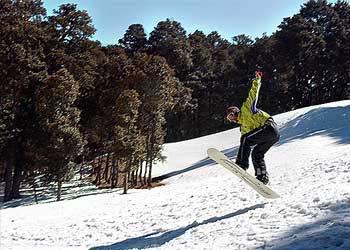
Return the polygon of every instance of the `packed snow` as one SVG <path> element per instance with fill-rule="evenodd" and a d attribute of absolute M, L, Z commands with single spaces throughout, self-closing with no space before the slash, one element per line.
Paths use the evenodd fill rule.
<path fill-rule="evenodd" d="M 64 201 L 54 202 L 49 199 L 41 199 L 40 204 L 35 204 L 31 196 L 23 200 L 1 204 L 0 226 L 0 249 L 88 249 L 92 250 L 117 249 L 209 249 L 271 249 L 275 250 L 316 249 L 330 249 L 341 250 L 350 249 L 350 101 L 341 101 L 297 110 L 275 116 L 281 131 L 281 140 L 265 155 L 271 182 L 270 187 L 282 196 L 275 200 L 265 199 L 231 173 L 207 157 L 206 150 L 211 147 L 217 148 L 234 160 L 239 144 L 239 132 L 237 128 L 220 133 L 182 142 L 166 144 L 163 151 L 168 160 L 155 165 L 154 176 L 162 176 L 165 185 L 147 190 L 129 190 L 128 195 L 121 195 L 121 190 L 101 190 L 97 192 L 92 186 L 77 185 L 72 193 L 63 197 Z M 248 172 L 253 173 L 252 164 Z"/>

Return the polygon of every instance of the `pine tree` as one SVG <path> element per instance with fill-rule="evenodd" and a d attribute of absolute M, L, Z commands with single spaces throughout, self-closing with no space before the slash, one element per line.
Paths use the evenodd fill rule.
<path fill-rule="evenodd" d="M 155 160 L 160 158 L 160 154 L 161 146 L 164 142 L 166 132 L 164 127 L 165 123 L 165 113 L 175 108 L 180 103 L 183 105 L 189 101 L 189 96 L 180 96 L 183 86 L 174 75 L 173 71 L 169 66 L 164 58 L 157 56 L 150 56 L 143 54 L 139 54 L 134 56 L 134 65 L 136 65 L 140 71 L 139 76 L 142 75 L 143 77 L 138 79 L 138 83 L 133 86 L 140 95 L 140 99 L 143 103 L 140 107 L 140 114 L 138 122 L 143 135 L 145 136 L 147 145 L 146 150 L 147 153 L 146 160 L 148 168 L 148 185 L 151 185 L 151 179 L 152 165 Z"/>
<path fill-rule="evenodd" d="M 128 29 L 124 35 L 122 39 L 119 39 L 119 43 L 129 52 L 142 52 L 146 51 L 147 47 L 147 39 L 143 26 L 140 24 L 131 24 Z"/>
<path fill-rule="evenodd" d="M 169 65 L 175 69 L 176 76 L 182 81 L 185 77 L 192 65 L 191 54 L 191 48 L 186 36 L 186 32 L 183 28 L 179 22 L 173 21 L 167 19 L 158 23 L 154 30 L 150 33 L 149 42 L 151 49 L 151 53 L 154 55 L 158 55 L 164 57 L 167 61 Z"/>
<path fill-rule="evenodd" d="M 25 164 L 25 156 L 27 145 L 34 143 L 35 138 L 31 137 L 35 130 L 35 122 L 33 122 L 34 112 L 34 94 L 37 87 L 43 80 L 46 76 L 46 70 L 42 45 L 46 39 L 46 35 L 43 28 L 43 21 L 46 13 L 41 1 L 36 0 L 34 1 L 1 1 L 0 6 L 0 67 L 2 71 L 0 82 L 0 131 L 1 145 L 0 152 L 6 164 L 6 176 L 5 201 L 20 197 L 19 190 L 27 164 Z"/>
<path fill-rule="evenodd" d="M 48 18 L 50 41 L 47 45 L 47 62 L 50 74 L 54 74 L 64 66 L 79 84 L 79 94 L 76 100 L 76 104 L 80 111 L 80 128 L 85 138 L 90 141 L 94 138 L 91 128 L 95 125 L 92 120 L 96 112 L 96 79 L 99 75 L 98 73 L 99 67 L 106 59 L 99 42 L 93 42 L 88 39 L 94 34 L 95 30 L 92 24 L 92 20 L 86 11 L 77 10 L 77 4 L 62 4 L 58 10 L 54 10 L 53 15 Z M 91 159 L 91 155 L 96 154 L 97 148 L 85 147 L 86 150 L 83 155 L 84 159 Z M 90 146 L 96 142 L 91 142 Z"/>
<path fill-rule="evenodd" d="M 43 86 L 39 88 L 36 94 L 36 110 L 40 125 L 46 140 L 44 148 L 40 148 L 41 160 L 46 167 L 46 180 L 57 182 L 58 187 L 57 192 L 57 200 L 60 200 L 62 184 L 70 170 L 69 163 L 74 161 L 75 157 L 81 152 L 82 146 L 82 140 L 79 128 L 79 111 L 74 105 L 79 92 L 79 83 L 75 81 L 66 69 L 61 69 L 54 74 L 49 76 Z"/>
<path fill-rule="evenodd" d="M 113 153 L 116 157 L 120 159 L 123 164 L 124 182 L 123 184 L 124 188 L 124 193 L 127 193 L 128 182 L 128 178 L 131 171 L 139 166 L 134 164 L 138 156 L 138 155 L 142 153 L 142 148 L 144 147 L 143 138 L 138 129 L 137 122 L 138 114 L 141 103 L 139 99 L 139 94 L 134 90 L 125 90 L 120 94 L 116 100 L 115 107 L 115 111 L 116 111 L 113 115 L 113 119 L 115 120 L 115 124 L 113 128 L 114 137 L 112 147 Z"/>

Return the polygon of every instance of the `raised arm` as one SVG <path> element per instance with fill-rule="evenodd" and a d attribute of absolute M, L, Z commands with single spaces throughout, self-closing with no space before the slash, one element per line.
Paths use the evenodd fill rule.
<path fill-rule="evenodd" d="M 258 99 L 261 83 L 262 72 L 258 71 L 256 72 L 255 73 L 255 78 L 252 82 L 252 85 L 247 98 L 245 102 L 243 104 L 243 108 L 244 106 L 247 110 L 248 109 L 254 114 L 258 112 L 258 110 L 256 107 L 256 106 Z"/>

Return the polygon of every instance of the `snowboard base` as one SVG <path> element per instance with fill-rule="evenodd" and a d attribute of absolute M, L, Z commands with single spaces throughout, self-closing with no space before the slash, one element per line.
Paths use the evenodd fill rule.
<path fill-rule="evenodd" d="M 280 195 L 278 194 L 269 187 L 265 185 L 254 177 L 241 168 L 235 163 L 231 160 L 225 155 L 221 152 L 214 148 L 209 148 L 207 151 L 209 157 L 219 164 L 221 165 L 241 179 L 261 195 L 266 198 L 271 199 L 275 199 L 280 197 Z"/>

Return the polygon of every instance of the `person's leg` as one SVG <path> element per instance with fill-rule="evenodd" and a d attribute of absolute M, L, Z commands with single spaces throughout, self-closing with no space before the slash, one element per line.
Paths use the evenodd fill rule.
<path fill-rule="evenodd" d="M 279 132 L 275 124 L 274 124 L 264 127 L 264 129 L 258 134 L 256 134 L 254 139 L 256 140 L 257 144 L 253 150 L 252 155 L 252 159 L 255 170 L 255 174 L 257 178 L 261 181 L 266 184 L 268 181 L 268 174 L 266 168 L 266 164 L 264 158 L 265 154 L 271 147 L 274 144 L 279 140 Z"/>
<path fill-rule="evenodd" d="M 266 164 L 264 158 L 265 154 L 271 147 L 275 142 L 273 141 L 265 141 L 267 142 L 257 144 L 253 150 L 252 155 L 252 159 L 255 171 L 255 175 L 260 181 L 268 183 L 268 174 L 266 168 Z"/>
<path fill-rule="evenodd" d="M 260 138 L 259 134 L 263 131 L 265 127 L 261 127 L 254 130 L 242 136 L 240 140 L 240 147 L 237 155 L 236 162 L 239 166 L 245 170 L 248 169 L 249 165 L 249 158 L 251 150 L 251 147 L 255 145 L 259 142 L 260 142 L 259 138 Z"/>
<path fill-rule="evenodd" d="M 251 150 L 251 146 L 250 142 L 246 140 L 246 136 L 242 136 L 240 141 L 240 145 L 236 160 L 236 162 L 239 166 L 245 170 L 247 170 L 249 167 L 249 158 Z"/>

